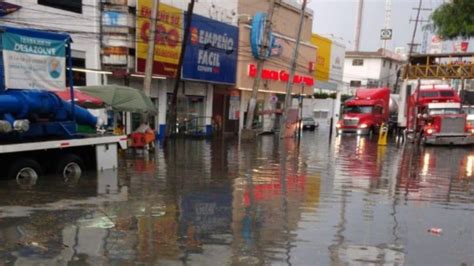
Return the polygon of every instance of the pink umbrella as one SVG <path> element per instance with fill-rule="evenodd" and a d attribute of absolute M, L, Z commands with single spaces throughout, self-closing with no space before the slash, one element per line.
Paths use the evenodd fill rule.
<path fill-rule="evenodd" d="M 80 91 L 76 90 L 75 89 L 74 94 L 75 103 L 85 108 L 94 109 L 103 108 L 105 103 L 101 100 L 97 98 Z M 60 91 L 54 91 L 54 93 L 58 95 L 62 100 L 67 101 L 71 101 L 70 92 L 69 90 L 62 90 Z"/>

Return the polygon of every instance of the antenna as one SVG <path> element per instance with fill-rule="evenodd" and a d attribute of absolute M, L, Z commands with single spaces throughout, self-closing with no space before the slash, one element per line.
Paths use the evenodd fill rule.
<path fill-rule="evenodd" d="M 392 1 L 390 0 L 386 0 L 385 3 L 385 12 L 384 25 L 384 29 L 386 30 L 390 29 L 391 20 L 392 6 Z M 387 42 L 390 39 L 384 38 L 382 42 L 383 44 L 383 48 L 382 52 L 385 53 Z"/>

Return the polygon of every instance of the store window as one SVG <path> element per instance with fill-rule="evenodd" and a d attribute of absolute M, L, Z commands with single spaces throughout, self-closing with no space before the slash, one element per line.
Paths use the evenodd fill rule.
<path fill-rule="evenodd" d="M 82 0 L 66 0 L 68 1 L 60 0 L 38 0 L 38 4 L 54 8 L 61 9 L 67 11 L 78 13 L 82 13 Z"/>
<path fill-rule="evenodd" d="M 205 98 L 200 96 L 186 96 L 182 95 L 178 96 L 177 103 L 177 121 L 178 133 L 183 134 L 201 134 L 205 132 Z M 169 107 L 171 108 L 171 95 L 168 97 L 169 101 Z M 166 111 L 172 110 L 170 108 Z"/>

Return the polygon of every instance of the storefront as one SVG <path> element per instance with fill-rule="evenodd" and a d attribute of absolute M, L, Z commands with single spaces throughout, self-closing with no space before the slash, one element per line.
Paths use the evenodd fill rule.
<path fill-rule="evenodd" d="M 286 87 L 289 79 L 291 66 L 291 60 L 295 45 L 295 38 L 273 33 L 274 45 L 269 52 L 272 55 L 265 61 L 261 77 L 254 121 L 253 120 L 254 127 L 266 132 L 274 132 L 279 126 L 280 117 L 283 110 Z M 313 94 L 314 80 L 314 67 L 316 55 L 316 46 L 309 43 L 309 39 L 303 38 L 299 50 L 295 75 L 293 80 L 292 93 L 295 96 L 303 95 L 308 96 Z M 236 87 L 240 92 L 240 110 L 239 129 L 243 128 L 247 110 L 254 82 L 257 77 L 257 62 L 250 48 L 240 50 L 239 56 L 237 74 L 237 83 Z M 258 40 L 252 40 L 251 35 L 252 28 L 263 29 L 263 27 L 255 27 L 255 25 L 241 24 L 239 27 L 241 37 L 240 42 L 241 47 L 250 47 L 255 46 L 254 42 L 258 42 Z M 288 16 L 290 21 L 292 16 Z"/>
<path fill-rule="evenodd" d="M 238 28 L 234 26 L 204 17 L 197 15 L 193 15 L 191 26 L 191 33 L 189 45 L 186 48 L 182 73 L 182 77 L 185 81 L 184 85 L 188 98 L 182 99 L 181 109 L 178 109 L 178 115 L 183 114 L 188 118 L 187 123 L 194 127 L 198 127 L 202 129 L 198 133 L 204 133 L 208 136 L 213 133 L 233 132 L 237 132 L 236 114 L 229 115 L 229 112 L 236 109 L 236 98 L 233 92 L 235 87 L 238 47 Z M 199 90 L 200 85 L 203 89 Z"/>
<path fill-rule="evenodd" d="M 239 129 L 240 105 L 240 91 L 232 87 L 220 85 L 214 85 L 213 105 L 212 120 L 214 132 L 217 134 L 237 134 Z"/>

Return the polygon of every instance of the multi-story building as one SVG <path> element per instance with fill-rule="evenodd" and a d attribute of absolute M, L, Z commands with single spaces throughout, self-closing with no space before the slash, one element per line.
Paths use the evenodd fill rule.
<path fill-rule="evenodd" d="M 272 131 L 279 127 L 280 112 L 283 106 L 288 76 L 290 72 L 293 53 L 295 47 L 301 10 L 301 5 L 296 1 L 285 0 L 278 1 L 272 21 L 272 29 L 275 39 L 276 46 L 272 51 L 275 55 L 270 57 L 265 61 L 257 99 L 257 106 L 256 110 L 257 118 L 253 123 L 265 131 Z M 246 113 L 256 75 L 256 69 L 257 61 L 252 52 L 252 46 L 259 45 L 256 40 L 251 38 L 251 32 L 260 30 L 255 25 L 255 16 L 257 12 L 267 12 L 269 5 L 268 1 L 239 0 L 238 5 L 240 37 L 236 88 L 231 99 L 240 98 L 236 108 L 237 116 L 230 114 L 229 118 L 239 119 L 239 128 L 243 128 Z M 312 95 L 315 83 L 314 76 L 314 67 L 316 59 L 316 46 L 311 43 L 313 13 L 312 9 L 306 9 L 301 36 L 301 42 L 297 59 L 296 76 L 292 89 L 292 94 Z"/>
<path fill-rule="evenodd" d="M 195 1 L 191 40 L 187 47 L 195 52 L 185 53 L 184 69 L 176 70 L 184 29 L 184 12 L 189 1 L 161 0 L 158 16 L 157 42 L 155 46 L 154 71 L 150 95 L 159 111 L 152 124 L 163 136 L 166 126 L 166 119 L 177 71 L 182 71 L 182 80 L 178 89 L 178 117 L 183 129 L 207 135 L 213 131 L 237 133 L 243 125 L 251 89 L 255 78 L 255 67 L 257 62 L 250 49 L 253 41 L 250 37 L 253 18 L 258 11 L 268 12 L 268 3 L 245 0 L 219 1 L 207 0 Z M 126 85 L 139 89 L 143 89 L 143 76 L 149 32 L 149 21 L 152 0 L 10 0 L 12 4 L 20 5 L 21 9 L 0 19 L 4 24 L 54 31 L 63 31 L 71 34 L 74 42 L 72 43 L 75 84 L 81 86 L 87 85 L 114 84 Z M 273 20 L 273 33 L 277 45 L 274 56 L 266 60 L 258 97 L 258 123 L 270 130 L 278 123 L 278 113 L 281 109 L 290 68 L 291 59 L 296 41 L 297 27 L 302 5 L 293 0 L 283 0 L 278 3 Z M 314 85 L 314 66 L 316 59 L 316 47 L 311 42 L 313 10 L 307 9 L 305 16 L 293 90 L 294 94 L 312 94 Z M 129 133 L 139 122 L 139 118 L 127 113 L 124 117 Z M 200 36 L 212 36 L 207 39 Z"/>
<path fill-rule="evenodd" d="M 101 75 L 94 70 L 101 69 L 100 56 L 100 15 L 99 4 L 97 0 L 70 0 L 66 1 L 60 0 L 9 0 L 8 2 L 22 7 L 17 11 L 0 18 L 0 24 L 9 26 L 33 28 L 50 31 L 67 32 L 71 34 L 73 41 L 72 45 L 73 67 L 78 70 L 74 72 L 74 83 L 79 86 L 84 85 L 96 85 L 101 83 Z"/>
<path fill-rule="evenodd" d="M 401 69 L 404 62 L 400 55 L 380 49 L 374 52 L 350 51 L 346 52 L 343 75 L 344 87 L 344 93 L 349 94 L 353 94 L 356 88 L 363 87 L 371 88 L 372 87 L 388 87 L 392 89 L 392 91 L 396 91 L 399 89 L 394 88 L 397 78 L 397 74 Z"/>

